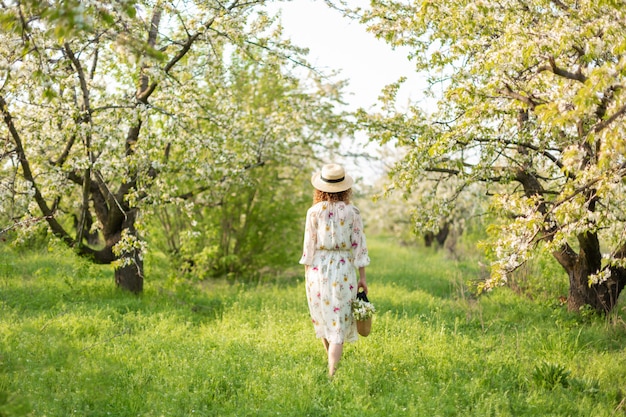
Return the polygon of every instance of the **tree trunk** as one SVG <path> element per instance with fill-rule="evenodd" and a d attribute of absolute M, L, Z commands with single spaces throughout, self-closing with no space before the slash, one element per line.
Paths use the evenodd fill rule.
<path fill-rule="evenodd" d="M 589 276 L 584 272 L 584 268 L 577 268 L 569 272 L 569 281 L 570 283 L 568 301 L 568 309 L 571 311 L 579 311 L 581 307 L 588 305 L 596 311 L 600 313 L 610 313 L 615 306 L 626 281 L 626 272 L 622 269 L 612 270 L 612 277 L 602 283 L 589 285 L 588 280 Z"/>
<path fill-rule="evenodd" d="M 118 259 L 125 261 L 124 266 L 116 268 L 115 273 L 115 282 L 118 287 L 136 293 L 140 293 L 143 291 L 144 269 L 142 256 L 139 249 L 134 248 L 128 252 L 125 252 L 119 255 Z M 126 212 L 126 216 L 122 224 L 121 236 L 125 230 L 127 235 L 137 238 L 137 231 L 135 227 L 135 221 L 138 213 L 138 209 L 134 208 Z"/>
<path fill-rule="evenodd" d="M 135 249 L 132 254 L 126 254 L 125 257 L 131 257 L 131 264 L 115 269 L 115 284 L 119 287 L 137 294 L 143 292 L 143 261 Z"/>
<path fill-rule="evenodd" d="M 601 255 L 597 234 L 587 233 L 578 237 L 580 251 L 577 255 L 570 250 L 554 255 L 568 273 L 569 281 L 568 310 L 573 311 L 579 311 L 581 307 L 588 305 L 599 313 L 609 313 L 615 306 L 619 296 L 626 283 L 626 271 L 621 268 L 612 268 L 610 278 L 600 283 L 589 285 L 589 276 L 598 273 L 601 269 Z"/>
<path fill-rule="evenodd" d="M 426 232 L 423 234 L 424 242 L 426 247 L 432 247 L 433 243 L 437 243 L 437 247 L 443 247 L 450 233 L 451 227 L 451 223 L 446 220 L 441 226 L 436 234 L 431 231 Z"/>

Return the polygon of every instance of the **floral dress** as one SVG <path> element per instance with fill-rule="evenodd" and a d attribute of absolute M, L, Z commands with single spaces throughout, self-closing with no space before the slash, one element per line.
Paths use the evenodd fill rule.
<path fill-rule="evenodd" d="M 370 262 L 360 212 L 355 206 L 341 202 L 318 202 L 307 211 L 305 229 L 303 254 L 299 262 L 308 266 L 306 274 L 306 292 L 310 314 L 317 337 L 326 339 L 331 343 L 340 344 L 344 342 L 354 342 L 358 338 L 356 324 L 351 312 L 351 301 L 355 298 L 357 290 L 357 279 L 356 268 L 368 266 Z"/>

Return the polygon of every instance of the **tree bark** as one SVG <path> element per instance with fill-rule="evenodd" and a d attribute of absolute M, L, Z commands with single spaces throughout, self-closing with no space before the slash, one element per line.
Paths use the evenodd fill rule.
<path fill-rule="evenodd" d="M 587 304 L 596 312 L 606 314 L 612 311 L 616 304 L 620 294 L 626 284 L 626 271 L 622 268 L 611 268 L 611 277 L 605 281 L 600 283 L 589 284 L 590 275 L 597 273 L 601 270 L 601 252 L 597 235 L 593 233 L 587 233 L 578 237 L 580 248 L 578 255 L 569 247 L 560 252 L 553 254 L 568 274 L 569 279 L 568 310 L 577 312 Z"/>
<path fill-rule="evenodd" d="M 143 260 L 139 249 L 134 248 L 129 252 L 122 253 L 115 259 L 129 262 L 127 265 L 116 268 L 115 273 L 115 282 L 118 287 L 135 293 L 141 293 L 143 290 L 144 275 Z M 138 209 L 132 209 L 127 212 L 121 228 L 120 235 L 124 232 L 133 237 L 137 238 L 137 231 L 135 227 L 135 223 L 138 212 Z"/>

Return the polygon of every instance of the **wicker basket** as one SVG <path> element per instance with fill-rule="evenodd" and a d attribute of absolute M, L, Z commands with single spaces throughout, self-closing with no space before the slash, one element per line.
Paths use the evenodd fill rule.
<path fill-rule="evenodd" d="M 371 316 L 369 319 L 361 321 L 356 320 L 358 334 L 361 336 L 366 337 L 370 334 L 371 330 L 372 320 Z"/>

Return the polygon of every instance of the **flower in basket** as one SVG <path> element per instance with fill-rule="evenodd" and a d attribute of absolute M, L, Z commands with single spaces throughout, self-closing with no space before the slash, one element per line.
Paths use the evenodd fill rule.
<path fill-rule="evenodd" d="M 352 301 L 352 311 L 354 318 L 358 321 L 362 321 L 370 319 L 376 311 L 375 306 L 371 302 L 358 298 L 357 298 Z"/>

